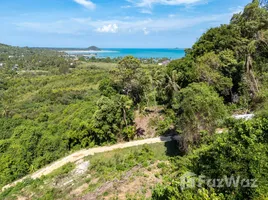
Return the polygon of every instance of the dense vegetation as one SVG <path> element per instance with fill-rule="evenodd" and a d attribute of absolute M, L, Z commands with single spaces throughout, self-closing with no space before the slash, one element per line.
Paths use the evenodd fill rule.
<path fill-rule="evenodd" d="M 128 75 L 128 71 L 121 71 L 116 69 L 114 64 L 98 63 L 76 61 L 69 57 L 57 52 L 44 49 L 21 48 L 1 45 L 0 51 L 3 56 L 1 63 L 5 64 L 0 68 L 0 96 L 1 100 L 0 109 L 0 160 L 1 164 L 0 169 L 0 185 L 2 186 L 16 179 L 34 171 L 47 164 L 65 155 L 70 151 L 109 143 L 114 143 L 120 140 L 128 140 L 135 137 L 134 118 L 134 110 L 144 97 L 144 93 L 137 95 L 133 91 L 129 92 L 129 96 L 124 93 L 122 87 L 128 87 L 128 85 L 121 85 Z M 152 70 L 155 66 L 142 66 L 137 59 L 138 72 L 142 74 Z M 145 90 L 136 75 L 130 78 L 136 85 L 134 89 Z M 122 61 L 119 65 L 123 68 L 127 66 L 127 62 Z M 110 80 L 117 80 L 116 84 Z M 148 105 L 150 99 L 147 97 Z"/>
<path fill-rule="evenodd" d="M 268 13 L 264 1 L 261 8 L 259 1 L 254 0 L 251 4 L 247 5 L 242 13 L 234 15 L 230 24 L 208 30 L 188 52 L 184 59 L 176 61 L 169 66 L 171 74 L 175 69 L 180 76 L 192 78 L 199 81 L 205 82 L 224 99 L 225 104 L 233 111 L 240 109 L 247 111 L 257 111 L 259 118 L 245 122 L 226 121 L 228 132 L 210 137 L 207 133 L 213 133 L 214 119 L 221 119 L 223 106 L 218 103 L 214 94 L 210 93 L 204 84 L 189 84 L 188 80 L 180 79 L 179 86 L 183 87 L 188 86 L 180 91 L 178 97 L 174 93 L 175 100 L 171 105 L 178 110 L 179 125 L 183 128 L 188 144 L 195 144 L 185 157 L 180 157 L 175 161 L 176 175 L 172 177 L 163 185 L 157 186 L 153 194 L 153 199 L 213 199 L 217 200 L 224 199 L 267 199 L 267 178 L 268 174 L 267 161 L 267 127 L 268 123 L 264 108 L 267 104 L 267 98 L 268 42 Z M 199 185 L 195 187 L 183 188 L 185 182 L 179 177 L 189 172 L 196 174 L 196 180 L 201 176 L 216 180 L 225 177 L 240 177 L 240 180 L 246 179 L 255 180 L 257 186 L 250 187 L 251 182 L 245 182 L 236 186 L 225 184 L 219 187 L 214 183 Z M 205 130 L 205 134 L 200 129 L 196 131 L 197 127 Z M 202 93 L 207 95 L 200 98 Z"/>
<path fill-rule="evenodd" d="M 154 190 L 153 199 L 187 199 L 191 200 L 200 199 L 211 199 L 215 200 L 226 199 L 235 199 L 239 200 L 246 199 L 267 199 L 268 190 L 267 183 L 267 179 L 268 169 L 266 164 L 268 160 L 267 153 L 267 144 L 268 123 L 267 119 L 256 119 L 256 120 L 245 122 L 237 122 L 231 125 L 229 131 L 209 139 L 202 143 L 201 147 L 194 150 L 185 157 L 181 157 L 174 162 L 176 175 L 166 182 L 166 186 L 160 185 Z M 200 187 L 196 183 L 196 187 L 183 189 L 183 183 L 180 178 L 185 172 L 190 172 L 196 174 L 197 180 L 200 175 L 207 177 L 205 179 L 224 179 L 224 177 L 234 177 L 234 181 L 239 180 L 238 185 L 231 184 L 228 187 L 228 181 L 223 183 L 221 187 L 218 187 L 218 182 L 207 184 L 203 183 Z M 244 179 L 249 179 L 249 181 L 240 182 Z M 256 180 L 256 185 L 252 185 L 254 180 Z"/>
<path fill-rule="evenodd" d="M 152 109 L 161 108 L 161 112 L 165 117 L 157 123 L 157 132 L 161 134 L 175 132 L 181 135 L 180 151 L 183 156 L 177 158 L 173 164 L 176 169 L 176 175 L 170 175 L 170 179 L 155 188 L 153 195 L 154 199 L 263 199 L 267 198 L 267 158 L 267 112 L 264 108 L 268 108 L 268 19 L 267 2 L 254 0 L 242 12 L 233 16 L 230 24 L 210 29 L 195 43 L 191 49 L 187 49 L 185 58 L 172 61 L 168 66 L 144 65 L 139 59 L 129 56 L 119 60 L 115 66 L 111 60 L 99 64 L 96 59 L 74 61 L 66 55 L 50 50 L 12 47 L 0 44 L 0 62 L 5 63 L 0 69 L 0 95 L 1 101 L 0 134 L 0 187 L 49 163 L 73 150 L 125 140 L 130 140 L 138 136 L 134 121 L 135 111 L 141 113 L 148 108 Z M 257 188 L 229 187 L 214 188 L 204 187 L 181 190 L 179 177 L 186 171 L 212 178 L 234 175 L 259 180 Z M 248 113 L 255 112 L 259 118 L 246 122 L 234 122 L 227 117 L 234 113 Z M 214 133 L 220 126 L 229 131 L 219 135 Z"/>

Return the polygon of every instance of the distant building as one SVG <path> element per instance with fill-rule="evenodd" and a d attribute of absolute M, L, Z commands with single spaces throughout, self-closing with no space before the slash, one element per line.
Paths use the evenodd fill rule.
<path fill-rule="evenodd" d="M 15 64 L 12 68 L 13 71 L 17 71 L 19 69 L 19 65 L 17 64 Z"/>
<path fill-rule="evenodd" d="M 168 60 L 165 60 L 167 61 L 163 61 L 162 64 L 163 65 L 167 65 L 172 61 Z"/>
<path fill-rule="evenodd" d="M 166 60 L 160 63 L 157 64 L 160 66 L 164 66 L 168 65 L 171 61 L 170 60 Z"/>
<path fill-rule="evenodd" d="M 12 58 L 15 57 L 11 55 L 9 56 L 8 57 L 8 58 Z"/>
<path fill-rule="evenodd" d="M 240 119 L 249 120 L 253 118 L 254 116 L 254 114 L 244 114 L 242 115 L 233 115 L 234 118 L 239 120 Z"/>
<path fill-rule="evenodd" d="M 83 56 L 86 58 L 98 57 L 97 56 L 97 54 L 96 53 L 92 53 L 88 55 Z"/>
<path fill-rule="evenodd" d="M 73 59 L 73 61 L 79 61 L 79 58 L 76 56 L 74 56 Z"/>

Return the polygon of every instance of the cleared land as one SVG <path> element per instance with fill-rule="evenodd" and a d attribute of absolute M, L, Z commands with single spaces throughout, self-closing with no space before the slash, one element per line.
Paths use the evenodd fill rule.
<path fill-rule="evenodd" d="M 0 198 L 7 199 L 98 199 L 144 199 L 151 196 L 151 191 L 157 183 L 161 183 L 165 178 L 169 178 L 164 175 L 170 170 L 169 159 L 178 154 L 175 141 L 171 141 L 170 137 L 165 138 L 155 138 L 115 145 L 108 147 L 95 148 L 90 150 L 80 151 L 68 157 L 69 161 L 74 163 L 67 162 L 67 157 L 61 163 L 56 162 L 32 175 L 31 177 L 37 179 L 25 179 L 15 187 L 5 190 L 0 196 Z M 56 170 L 51 169 L 55 169 L 56 163 L 60 164 Z"/>
<path fill-rule="evenodd" d="M 77 161 L 82 159 L 87 156 L 93 155 L 97 153 L 101 153 L 111 151 L 116 149 L 120 149 L 125 148 L 136 146 L 147 144 L 150 144 L 162 142 L 168 142 L 172 140 L 172 137 L 157 137 L 155 138 L 151 138 L 143 140 L 134 141 L 125 143 L 121 143 L 114 145 L 94 148 L 81 150 L 76 152 L 53 163 L 52 164 L 41 169 L 29 176 L 27 176 L 12 183 L 4 187 L 3 186 L 3 190 L 16 185 L 16 184 L 21 182 L 28 178 L 34 179 L 41 178 L 41 177 L 49 174 L 55 170 L 69 163 L 77 162 Z"/>

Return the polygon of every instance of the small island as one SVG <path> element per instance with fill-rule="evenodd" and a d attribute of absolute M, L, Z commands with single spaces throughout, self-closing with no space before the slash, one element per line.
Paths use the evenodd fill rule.
<path fill-rule="evenodd" d="M 87 50 L 96 51 L 101 51 L 101 49 L 95 46 L 91 46 L 87 48 Z"/>

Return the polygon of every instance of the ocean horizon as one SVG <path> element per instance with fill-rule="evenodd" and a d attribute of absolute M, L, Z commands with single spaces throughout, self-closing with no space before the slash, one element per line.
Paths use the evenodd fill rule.
<path fill-rule="evenodd" d="M 165 57 L 171 59 L 177 59 L 181 58 L 185 56 L 185 52 L 184 49 L 180 48 L 176 49 L 168 48 L 102 48 L 102 51 L 81 50 L 65 50 L 63 51 L 71 55 L 77 55 L 90 56 L 93 54 L 95 54 L 97 58 L 102 58 L 111 57 L 109 58 L 124 57 L 130 55 L 131 55 L 138 58 L 163 58 Z"/>

